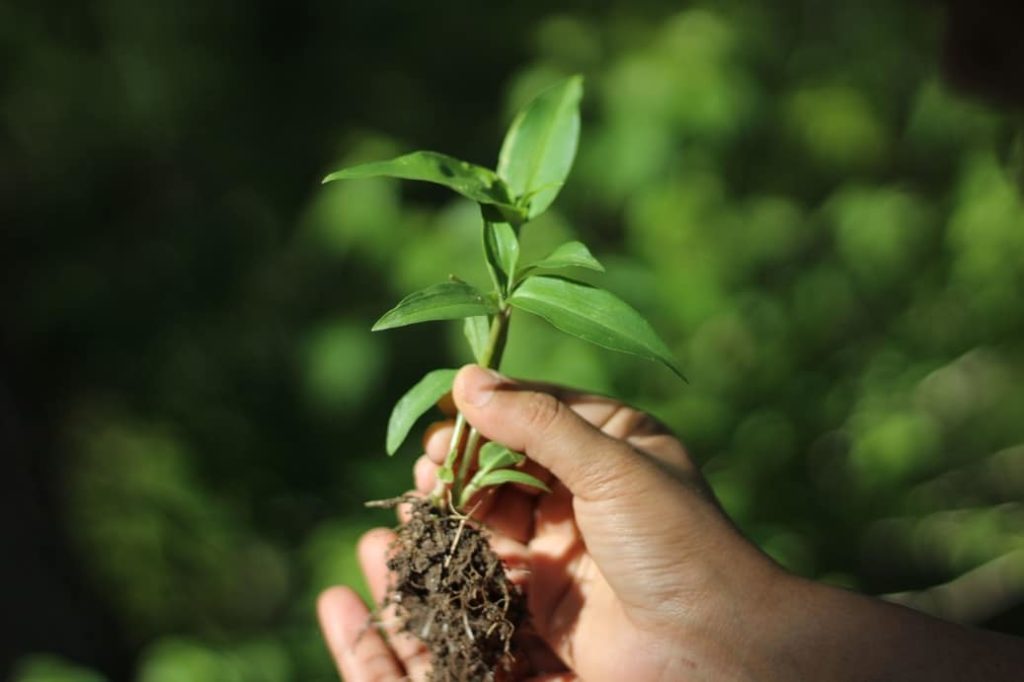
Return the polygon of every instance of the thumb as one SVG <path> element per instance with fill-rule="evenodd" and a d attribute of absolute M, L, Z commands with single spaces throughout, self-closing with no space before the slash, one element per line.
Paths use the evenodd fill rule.
<path fill-rule="evenodd" d="M 625 442 L 610 437 L 586 421 L 553 395 L 521 385 L 503 376 L 475 365 L 467 365 L 457 374 L 453 388 L 453 397 L 456 405 L 470 423 L 485 437 L 526 455 L 546 468 L 566 485 L 573 495 L 584 500 L 604 500 L 632 493 L 650 470 L 650 462 Z"/>

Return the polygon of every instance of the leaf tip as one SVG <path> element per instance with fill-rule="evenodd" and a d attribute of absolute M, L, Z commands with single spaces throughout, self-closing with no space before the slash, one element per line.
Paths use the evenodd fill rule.
<path fill-rule="evenodd" d="M 665 362 L 666 366 L 681 380 L 688 385 L 691 383 L 686 375 L 682 371 L 678 365 L 673 361 L 671 362 Z"/>

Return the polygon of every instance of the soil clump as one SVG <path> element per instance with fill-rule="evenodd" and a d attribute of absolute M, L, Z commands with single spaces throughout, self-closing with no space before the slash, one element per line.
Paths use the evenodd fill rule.
<path fill-rule="evenodd" d="M 399 528 L 387 565 L 393 577 L 382 607 L 394 604 L 399 628 L 419 638 L 430 651 L 432 662 L 431 682 L 488 682 L 498 679 L 499 671 L 509 671 L 514 660 L 512 638 L 526 616 L 525 600 L 521 592 L 507 577 L 503 563 L 491 548 L 483 531 L 468 518 L 443 511 L 425 499 L 405 497 L 383 503 L 390 507 L 404 502 L 411 506 L 410 520 Z"/>

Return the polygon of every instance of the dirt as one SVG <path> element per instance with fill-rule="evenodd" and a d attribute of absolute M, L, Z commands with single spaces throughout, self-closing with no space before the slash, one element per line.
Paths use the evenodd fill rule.
<path fill-rule="evenodd" d="M 394 605 L 400 628 L 419 638 L 429 649 L 432 660 L 432 682 L 485 682 L 498 679 L 499 671 L 509 671 L 513 662 L 513 636 L 526 617 L 525 601 L 520 590 L 509 581 L 503 563 L 491 548 L 483 531 L 467 518 L 443 511 L 423 499 L 405 498 L 394 501 L 411 503 L 411 519 L 400 527 L 388 563 L 393 578 L 383 605 Z"/>

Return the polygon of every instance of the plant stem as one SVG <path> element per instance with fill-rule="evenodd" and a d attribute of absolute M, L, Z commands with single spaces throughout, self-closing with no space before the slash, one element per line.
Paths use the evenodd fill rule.
<path fill-rule="evenodd" d="M 506 306 L 495 316 L 491 326 L 488 342 L 480 361 L 481 365 L 489 369 L 497 369 L 501 361 L 507 339 L 509 321 L 511 309 Z"/>
<path fill-rule="evenodd" d="M 440 471 L 437 483 L 431 497 L 437 506 L 442 506 L 448 493 L 452 493 L 449 499 L 454 504 L 466 482 L 472 459 L 479 441 L 479 433 L 472 426 L 466 436 L 467 423 L 461 411 L 457 414 L 448 454 Z M 481 366 L 490 369 L 497 369 L 500 365 L 507 339 L 511 309 L 504 307 L 493 318 L 487 343 L 480 361 Z M 451 479 L 447 481 L 441 472 L 448 472 Z M 455 469 L 458 464 L 457 475 Z"/>
<path fill-rule="evenodd" d="M 463 491 L 467 483 L 469 475 L 469 469 L 479 444 L 480 435 L 475 427 L 471 427 L 468 437 L 459 462 L 458 471 L 452 487 L 452 497 L 457 506 L 461 506 Z"/>

